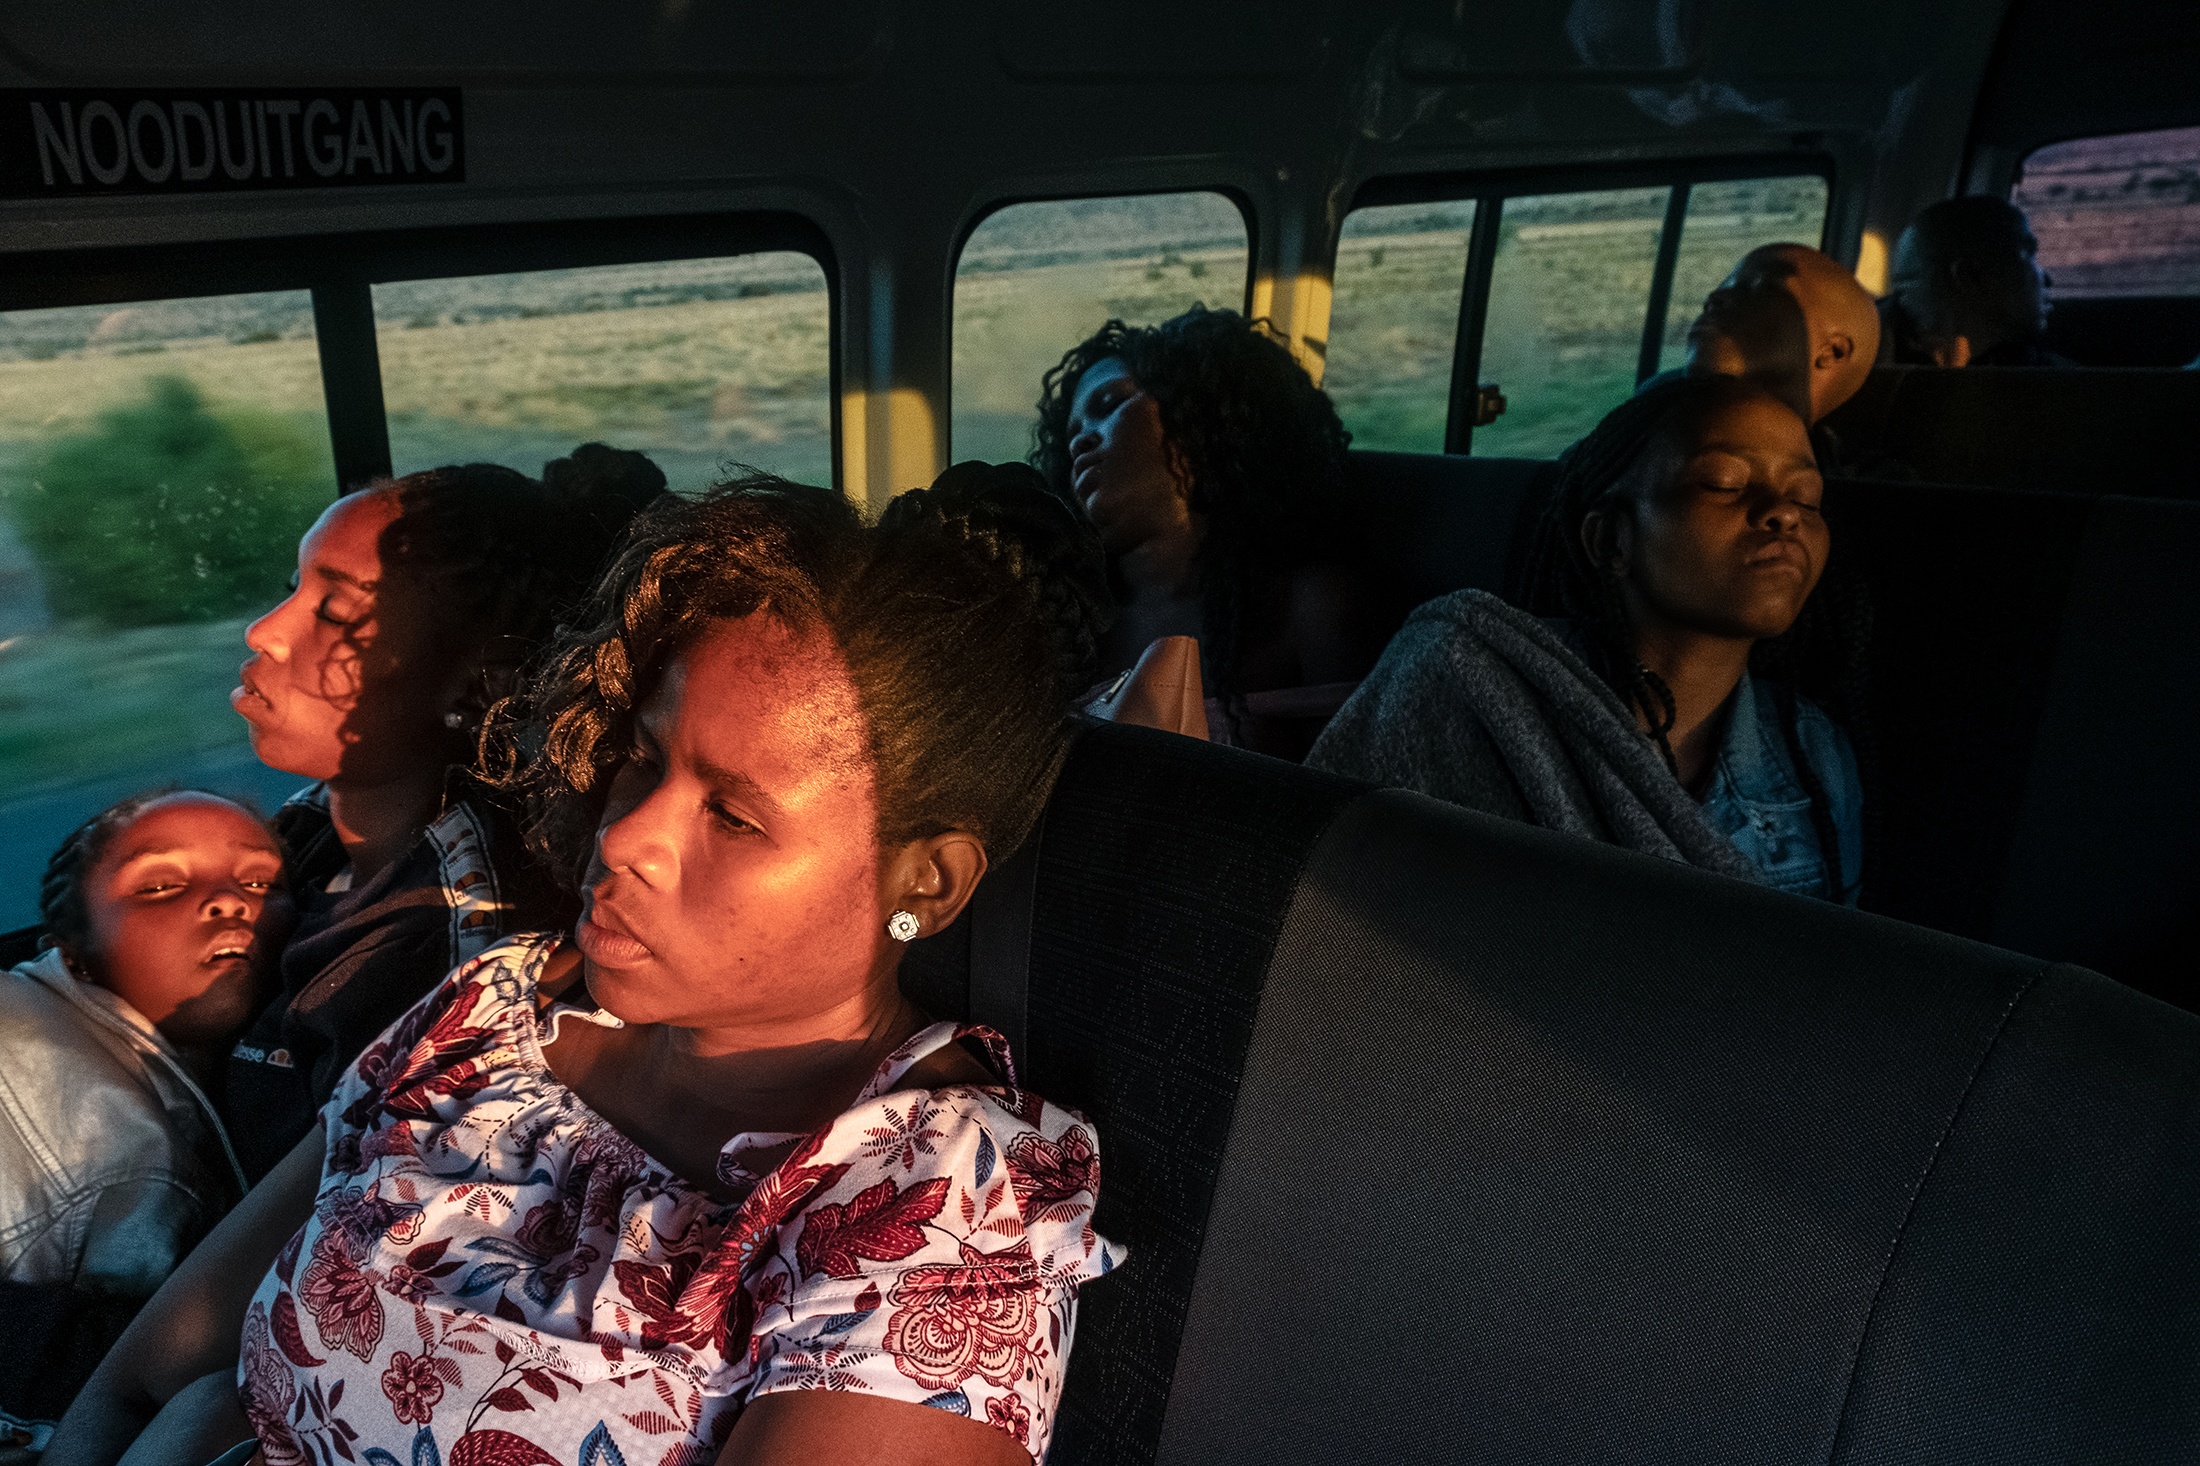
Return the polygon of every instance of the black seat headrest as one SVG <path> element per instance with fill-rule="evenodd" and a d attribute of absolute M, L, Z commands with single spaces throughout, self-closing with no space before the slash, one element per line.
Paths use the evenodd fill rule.
<path fill-rule="evenodd" d="M 2200 496 L 2200 463 L 2192 452 L 2191 425 L 2200 419 L 2200 372 L 2155 369 L 1894 367 L 1876 368 L 1860 392 L 1826 418 L 1848 457 L 1868 473 L 1883 473 L 1891 463 L 1924 481 L 2010 488 L 2175 497 Z"/>
<path fill-rule="evenodd" d="M 2127 1456 L 2166 1459 L 2189 1446 L 2200 1355 L 2151 1343 L 2200 1330 L 2200 1020 L 2088 974 L 1990 948 L 1164 734 L 1103 725 L 1084 736 L 1049 807 L 1033 905 L 1029 1080 L 1040 1093 L 1093 1115 L 1106 1168 L 1098 1226 L 1132 1250 L 1127 1266 L 1085 1288 L 1054 1462 L 1736 1458 L 1937 1459 L 1972 1441 L 1999 1460 L 2108 1440 Z"/>

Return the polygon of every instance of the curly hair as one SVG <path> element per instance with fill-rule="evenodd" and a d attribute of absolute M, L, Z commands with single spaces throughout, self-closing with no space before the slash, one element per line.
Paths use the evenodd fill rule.
<path fill-rule="evenodd" d="M 715 625 L 762 611 L 795 631 L 824 630 L 842 655 L 865 720 L 876 784 L 882 845 L 966 829 L 999 855 L 1022 843 L 1069 749 L 1071 699 L 1092 679 L 1099 638 L 1112 611 L 1098 538 L 1027 466 L 967 464 L 948 470 L 933 487 L 899 495 L 871 525 L 838 493 L 748 474 L 691 499 L 670 498 L 645 510 L 579 616 L 552 646 L 522 695 L 498 710 L 486 741 L 494 783 L 527 801 L 529 844 L 564 881 L 576 882 L 588 858 L 611 779 L 628 755 L 639 710 L 672 663 Z"/>
<path fill-rule="evenodd" d="M 645 456 L 590 443 L 547 465 L 541 480 L 495 464 L 450 465 L 416 472 L 377 486 L 396 498 L 399 515 L 384 533 L 381 549 L 388 571 L 429 589 L 444 623 L 481 643 L 490 668 L 463 708 L 471 725 L 506 691 L 514 668 L 549 638 L 558 619 L 585 595 L 608 554 L 637 512 L 665 492 L 665 476 Z"/>
<path fill-rule="evenodd" d="M 236 806 L 260 823 L 272 844 L 281 849 L 280 841 L 266 820 L 246 803 L 208 791 L 170 784 L 131 795 L 96 813 L 72 830 L 50 856 L 41 880 L 39 906 L 46 941 L 77 955 L 85 955 L 91 936 L 90 906 L 85 893 L 84 879 L 110 849 L 114 840 L 154 804 L 178 794 L 202 794 Z"/>
<path fill-rule="evenodd" d="M 1581 530 L 1587 515 L 1610 506 L 1661 460 L 1659 454 L 1701 416 L 1727 404 L 1774 394 L 1742 378 L 1681 378 L 1649 387 L 1623 402 L 1560 456 L 1524 556 L 1508 583 L 1508 599 L 1532 614 L 1568 618 L 1580 630 L 1592 669 L 1644 723 L 1670 771 L 1679 776 L 1669 737 L 1678 713 L 1666 681 L 1642 663 L 1618 580 L 1592 560 Z M 1827 792 L 1800 748 L 1798 714 L 1805 687 L 1846 728 L 1868 781 L 1871 744 L 1864 711 L 1865 657 L 1871 626 L 1869 601 L 1859 580 L 1839 569 L 1829 571 L 1787 632 L 1755 643 L 1749 665 L 1771 687 L 1789 759 L 1808 798 L 1833 900 L 1845 890 L 1838 837 Z"/>
<path fill-rule="evenodd" d="M 1099 361 L 1116 358 L 1156 403 L 1168 441 L 1182 456 L 1191 477 L 1190 507 L 1208 521 L 1197 562 L 1202 595 L 1203 651 L 1208 682 L 1232 708 L 1239 701 L 1235 675 L 1249 620 L 1282 573 L 1310 561 L 1343 555 L 1358 525 L 1343 503 L 1342 476 L 1350 438 L 1332 404 L 1264 321 L 1250 321 L 1235 312 L 1196 307 L 1157 326 L 1133 327 L 1113 319 L 1067 353 L 1044 377 L 1030 461 L 1056 491 L 1070 500 L 1070 411 L 1082 376 Z"/>

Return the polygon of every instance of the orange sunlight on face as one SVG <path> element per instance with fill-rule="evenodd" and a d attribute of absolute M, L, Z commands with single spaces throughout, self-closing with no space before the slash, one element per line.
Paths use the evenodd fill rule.
<path fill-rule="evenodd" d="M 376 782 L 398 772 L 443 762 L 448 733 L 440 720 L 455 695 L 454 675 L 463 663 L 464 629 L 436 623 L 433 607 L 413 587 L 388 580 L 382 558 L 382 537 L 399 516 L 397 496 L 384 491 L 352 493 L 329 507 L 300 542 L 298 574 L 291 594 L 247 629 L 246 641 L 253 654 L 244 664 L 230 703 L 248 721 L 254 752 L 266 765 L 311 779 Z"/>
<path fill-rule="evenodd" d="M 679 658 L 641 708 L 635 749 L 613 781 L 588 873 L 578 943 L 587 960 L 587 983 L 599 1006 L 627 1021 L 699 1029 L 799 1031 L 806 1021 L 845 1005 L 891 973 L 874 779 L 866 727 L 852 682 L 831 639 L 821 632 L 798 633 L 762 612 L 718 625 Z"/>
<path fill-rule="evenodd" d="M 243 1027 L 289 931 L 293 907 L 282 885 L 282 856 L 264 827 L 239 806 L 209 795 L 182 793 L 157 800 L 114 836 L 104 856 L 84 875 L 92 947 L 75 957 L 94 979 L 128 1002 L 180 1047 L 224 1043 Z"/>

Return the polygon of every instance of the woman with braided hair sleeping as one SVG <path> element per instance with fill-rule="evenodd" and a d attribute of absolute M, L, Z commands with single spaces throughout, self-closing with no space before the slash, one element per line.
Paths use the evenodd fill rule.
<path fill-rule="evenodd" d="M 516 936 L 456 970 L 349 1067 L 310 1135 L 218 1228 L 133 1324 L 59 1428 L 50 1465 L 213 1458 L 234 1444 L 276 1466 L 329 1458 L 477 1466 L 596 1466 L 619 1461 L 1027 1463 L 1045 1456 L 1072 1341 L 1078 1287 L 1122 1258 L 1089 1224 L 1101 1175 L 1092 1126 L 1020 1087 L 1005 1047 L 989 1030 L 930 1020 L 898 988 L 903 944 L 954 921 L 997 853 L 1014 849 L 1035 820 L 1069 747 L 1071 697 L 1087 682 L 1107 592 L 1086 530 L 1029 470 L 966 465 L 865 522 L 840 494 L 757 477 L 651 507 L 522 700 L 492 728 L 501 781 L 527 798 L 533 844 L 580 892 L 579 928 Z"/>
<path fill-rule="evenodd" d="M 1819 589 L 1832 546 L 1821 508 L 1823 486 L 1803 421 L 1780 397 L 1742 378 L 1707 377 L 1656 385 L 1624 403 L 1559 459 L 1516 592 L 1522 610 L 1479 591 L 1462 591 L 1419 608 L 1315 746 L 1308 764 L 1813 896 L 1855 904 L 1862 862 L 1862 790 L 1850 736 L 1800 689 L 1802 665 L 1855 658 L 1863 640 L 1850 597 Z"/>
<path fill-rule="evenodd" d="M 507 934 L 551 921 L 567 908 L 522 855 L 512 813 L 471 775 L 484 713 L 594 579 L 636 508 L 662 493 L 665 479 L 644 456 L 590 444 L 547 466 L 542 481 L 489 463 L 441 467 L 368 486 L 333 503 L 301 541 L 293 593 L 247 629 L 248 657 L 231 697 L 261 762 L 313 782 L 276 814 L 299 898 L 299 928 L 282 953 L 276 986 L 230 1056 L 221 1103 L 246 1174 L 257 1181 L 299 1141 L 346 1066 L 369 1041 L 454 966 Z"/>

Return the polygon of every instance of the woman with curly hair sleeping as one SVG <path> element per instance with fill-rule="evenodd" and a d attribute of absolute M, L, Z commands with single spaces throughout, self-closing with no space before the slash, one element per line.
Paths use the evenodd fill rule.
<path fill-rule="evenodd" d="M 1231 312 L 1196 308 L 1158 325 L 1133 327 L 1114 320 L 1070 350 L 1044 378 L 1032 460 L 1056 490 L 1082 507 L 1105 544 L 1119 612 L 1103 644 L 1103 672 L 1127 672 L 1160 637 L 1198 639 L 1210 737 L 1295 761 L 1383 649 L 1377 599 L 1351 564 L 1358 519 L 1345 505 L 1342 477 L 1349 438 L 1329 400 L 1266 325 Z"/>
<path fill-rule="evenodd" d="M 527 796 L 538 849 L 577 882 L 584 908 L 577 932 L 517 936 L 458 969 L 351 1065 L 309 1136 L 186 1263 L 102 1365 L 50 1447 L 54 1466 L 132 1459 L 210 1460 L 228 1447 L 273 1465 L 537 1466 L 820 1460 L 1025 1462 L 1043 1457 L 1059 1400 L 1079 1286 L 1121 1259 L 1091 1227 L 1100 1163 L 1090 1124 L 1018 1087 L 1006 1048 L 989 1030 L 931 1021 L 899 993 L 903 944 L 954 920 L 988 867 L 1031 827 L 1067 750 L 1069 698 L 1091 676 L 1094 613 L 1106 602 L 1089 533 L 1028 469 L 967 466 L 893 502 L 872 526 L 832 492 L 755 479 L 651 508 L 536 682 L 524 716 L 504 718 L 505 780 Z"/>

